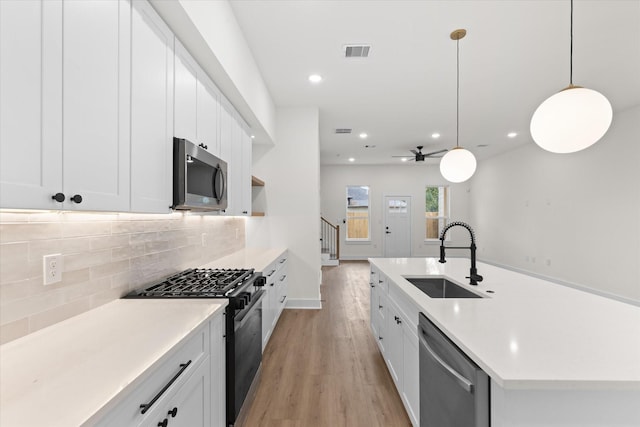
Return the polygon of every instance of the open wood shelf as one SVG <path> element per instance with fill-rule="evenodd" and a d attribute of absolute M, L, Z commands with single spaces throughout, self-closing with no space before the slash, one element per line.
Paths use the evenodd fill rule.
<path fill-rule="evenodd" d="M 263 212 L 252 212 L 251 216 L 261 217 L 266 215 L 265 214 L 264 212 Z"/>
<path fill-rule="evenodd" d="M 265 182 L 254 176 L 252 176 L 251 179 L 251 185 L 254 187 L 261 187 L 265 186 Z"/>

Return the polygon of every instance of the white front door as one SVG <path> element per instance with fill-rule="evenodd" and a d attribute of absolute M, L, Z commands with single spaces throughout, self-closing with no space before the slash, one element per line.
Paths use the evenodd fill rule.
<path fill-rule="evenodd" d="M 384 257 L 411 257 L 411 233 L 410 229 L 411 221 L 411 196 L 385 196 L 384 205 L 384 227 L 383 231 L 384 237 Z"/>

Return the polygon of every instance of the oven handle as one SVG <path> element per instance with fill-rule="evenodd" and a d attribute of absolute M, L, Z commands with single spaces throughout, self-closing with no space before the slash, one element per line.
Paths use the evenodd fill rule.
<path fill-rule="evenodd" d="M 260 290 L 252 295 L 253 297 L 250 303 L 247 307 L 243 309 L 242 313 L 234 318 L 234 322 L 235 326 L 234 329 L 236 330 L 240 328 L 245 324 L 247 320 L 247 316 L 253 309 L 255 305 L 259 303 L 262 299 L 266 291 Z"/>

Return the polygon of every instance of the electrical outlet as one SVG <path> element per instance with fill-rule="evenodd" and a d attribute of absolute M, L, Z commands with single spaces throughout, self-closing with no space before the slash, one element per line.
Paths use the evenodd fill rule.
<path fill-rule="evenodd" d="M 62 281 L 62 254 L 52 254 L 43 256 L 43 284 L 48 285 Z"/>

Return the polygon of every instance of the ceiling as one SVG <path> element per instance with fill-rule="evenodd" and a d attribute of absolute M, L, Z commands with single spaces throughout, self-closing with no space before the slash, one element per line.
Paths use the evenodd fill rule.
<path fill-rule="evenodd" d="M 460 105 L 459 144 L 474 153 L 479 161 L 524 144 L 533 144 L 529 131 L 530 117 L 542 101 L 569 84 L 570 0 L 527 1 L 523 0 L 468 1 L 302 0 L 232 0 L 231 5 L 277 107 L 316 106 L 320 112 L 321 164 L 349 164 L 348 158 L 354 157 L 354 164 L 394 164 L 402 161 L 392 155 L 410 155 L 409 150 L 419 145 L 425 145 L 425 152 L 454 147 L 456 143 L 456 42 L 450 39 L 450 33 L 457 28 L 467 29 L 467 36 L 460 41 Z M 640 104 L 640 0 L 574 0 L 573 84 L 601 91 L 611 101 L 615 113 Z M 372 46 L 368 58 L 345 58 L 343 46 L 348 44 L 367 44 Z M 323 82 L 313 85 L 307 79 L 312 73 L 321 74 Z M 335 128 L 352 128 L 352 134 L 335 134 Z M 369 134 L 365 140 L 358 137 L 361 131 Z M 437 164 L 438 159 L 429 159 L 425 164 Z M 442 134 L 437 140 L 430 137 L 435 132 Z M 506 137 L 509 132 L 518 132 L 515 138 Z"/>

